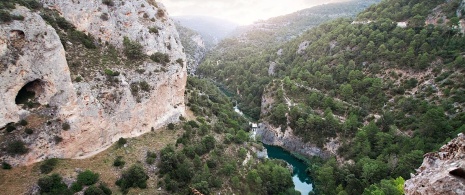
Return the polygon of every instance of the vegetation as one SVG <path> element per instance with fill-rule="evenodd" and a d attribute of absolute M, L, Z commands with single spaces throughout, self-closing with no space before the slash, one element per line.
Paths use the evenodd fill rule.
<path fill-rule="evenodd" d="M 26 146 L 24 142 L 20 140 L 14 140 L 8 143 L 6 148 L 6 152 L 12 155 L 22 155 L 26 154 L 29 150 Z"/>
<path fill-rule="evenodd" d="M 118 167 L 122 167 L 124 166 L 126 162 L 123 160 L 123 156 L 117 156 L 117 157 L 114 161 L 113 166 Z"/>
<path fill-rule="evenodd" d="M 70 190 L 68 189 L 66 184 L 62 181 L 62 177 L 59 174 L 55 173 L 51 175 L 42 177 L 38 181 L 38 185 L 40 189 L 40 193 L 43 194 L 72 194 Z"/>
<path fill-rule="evenodd" d="M 66 131 L 70 129 L 70 124 L 66 122 L 62 124 L 62 129 Z"/>
<path fill-rule="evenodd" d="M 124 37 L 123 41 L 123 45 L 124 47 L 123 51 L 127 58 L 133 60 L 139 60 L 145 58 L 146 55 L 142 52 L 143 47 L 142 46 L 139 42 L 133 41 L 131 41 L 128 37 Z"/>
<path fill-rule="evenodd" d="M 155 161 L 157 157 L 157 154 L 155 152 L 147 151 L 146 159 L 146 163 L 149 164 L 153 164 Z"/>
<path fill-rule="evenodd" d="M 168 54 L 166 54 L 159 52 L 157 52 L 153 54 L 149 58 L 155 62 L 160 63 L 164 65 L 167 65 L 165 64 L 170 63 L 170 58 Z"/>
<path fill-rule="evenodd" d="M 83 185 L 89 186 L 95 184 L 99 179 L 99 174 L 97 173 L 95 173 L 89 170 L 86 170 L 86 171 L 79 173 L 77 177 L 77 182 Z"/>
<path fill-rule="evenodd" d="M 2 162 L 2 169 L 8 170 L 12 168 L 12 167 L 9 163 L 5 162 Z"/>
<path fill-rule="evenodd" d="M 200 75 L 218 82 L 220 86 L 241 93 L 234 96 L 243 112 L 253 118 L 268 122 L 284 131 L 289 127 L 306 142 L 314 143 L 321 147 L 331 138 L 338 138 L 342 144 L 336 155 L 355 161 L 354 164 L 341 164 L 332 159 L 311 165 L 310 172 L 315 181 L 315 193 L 328 194 L 368 194 L 382 191 L 389 194 L 403 193 L 395 189 L 421 164 L 424 153 L 434 151 L 457 134 L 464 131 L 464 115 L 460 110 L 465 107 L 465 99 L 461 98 L 465 88 L 461 83 L 464 69 L 461 48 L 465 46 L 464 36 L 455 28 L 456 22 L 457 1 L 397 1 L 383 1 L 359 14 L 355 21 L 347 19 L 337 19 L 306 31 L 300 36 L 281 45 L 271 45 L 260 39 L 265 32 L 257 32 L 253 38 L 251 32 L 246 35 L 251 41 L 242 41 L 233 38 L 222 41 L 217 51 L 210 54 L 197 71 Z M 434 25 L 425 25 L 425 19 L 437 7 L 454 12 L 444 13 L 451 22 Z M 409 27 L 397 26 L 399 21 L 409 21 Z M 263 98 L 274 99 L 273 103 L 262 105 Z M 195 105 L 191 110 L 196 111 Z"/>
<path fill-rule="evenodd" d="M 56 158 L 50 158 L 52 159 L 48 159 L 42 162 L 42 164 L 40 166 L 40 170 L 42 174 L 47 174 L 53 171 L 53 170 L 58 163 L 60 161 Z"/>
<path fill-rule="evenodd" d="M 143 189 L 147 187 L 146 179 L 147 180 L 148 179 L 148 175 L 146 174 L 144 169 L 140 165 L 134 164 L 136 165 L 133 165 L 123 172 L 121 178 L 116 181 L 116 185 L 118 185 L 123 193 L 127 194 L 129 190 L 129 188 L 135 187 L 134 188 L 138 187 Z"/>

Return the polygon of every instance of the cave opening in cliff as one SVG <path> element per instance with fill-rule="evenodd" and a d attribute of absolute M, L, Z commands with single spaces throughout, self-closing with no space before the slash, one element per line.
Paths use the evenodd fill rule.
<path fill-rule="evenodd" d="M 19 91 L 15 99 L 15 103 L 18 104 L 26 104 L 32 101 L 34 101 L 34 99 L 42 94 L 44 90 L 43 85 L 44 87 L 44 82 L 39 79 L 36 79 L 36 80 L 29 82 L 22 87 Z"/>

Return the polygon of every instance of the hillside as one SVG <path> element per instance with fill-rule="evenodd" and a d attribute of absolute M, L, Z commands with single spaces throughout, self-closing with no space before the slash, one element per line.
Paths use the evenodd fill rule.
<path fill-rule="evenodd" d="M 333 158 L 325 159 L 318 163 L 318 158 L 313 159 L 315 163 L 309 169 L 315 180 L 316 193 L 329 194 L 373 194 L 381 191 L 390 194 L 401 194 L 403 182 L 421 164 L 423 154 L 436 150 L 464 129 L 464 87 L 463 51 L 465 40 L 462 33 L 463 15 L 463 3 L 459 1 L 409 1 L 397 0 L 381 2 L 360 13 L 356 19 L 337 19 L 320 25 L 281 45 L 270 47 L 266 44 L 259 50 L 238 40 L 229 39 L 220 44 L 216 53 L 211 54 L 199 68 L 199 74 L 215 80 L 237 94 L 236 98 L 244 112 L 261 121 L 264 127 L 262 131 L 275 136 L 275 140 L 293 140 L 313 145 L 331 153 Z M 257 37 L 257 44 L 263 44 Z"/>
<path fill-rule="evenodd" d="M 180 36 L 181 44 L 183 45 L 187 60 L 187 70 L 189 74 L 194 74 L 198 66 L 203 60 L 207 52 L 207 51 L 211 49 L 210 47 L 206 45 L 205 41 L 202 35 L 201 35 L 197 32 L 193 30 L 183 26 L 179 23 L 176 23 L 176 28 L 178 31 Z"/>

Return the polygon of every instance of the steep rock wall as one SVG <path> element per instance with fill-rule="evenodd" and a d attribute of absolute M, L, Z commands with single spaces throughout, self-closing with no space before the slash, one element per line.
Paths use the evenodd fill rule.
<path fill-rule="evenodd" d="M 405 194 L 410 195 L 436 194 L 453 195 L 465 194 L 465 134 L 459 134 L 457 138 L 454 139 L 447 144 L 440 148 L 439 152 L 428 153 L 424 155 L 424 160 L 416 174 L 412 175 L 412 178 L 406 181 L 404 186 Z"/>
<path fill-rule="evenodd" d="M 22 140 L 30 151 L 23 155 L 8 154 L 4 149 L 0 153 L 0 159 L 14 165 L 26 165 L 49 158 L 86 158 L 107 148 L 121 137 L 134 137 L 179 120 L 179 116 L 184 114 L 184 93 L 187 76 L 185 62 L 181 65 L 175 62 L 176 58 L 185 61 L 185 56 L 177 32 L 162 5 L 139 0 L 119 2 L 112 6 L 103 5 L 100 1 L 79 1 L 63 0 L 51 1 L 43 0 L 44 6 L 60 11 L 64 17 L 75 25 L 77 29 L 88 33 L 121 49 L 124 35 L 142 44 L 144 52 L 149 55 L 156 52 L 161 52 L 170 55 L 171 63 L 164 65 L 146 61 L 138 67 L 151 74 L 140 74 L 134 68 L 122 67 L 114 69 L 123 73 L 117 76 L 118 82 L 112 86 L 103 85 L 106 75 L 94 71 L 95 78 L 89 81 L 72 83 L 64 49 L 56 32 L 39 15 L 24 8 L 16 8 L 12 13 L 26 17 L 23 21 L 14 21 L 0 26 L 0 57 L 1 61 L 0 104 L 7 106 L 0 107 L 0 127 L 24 119 L 30 122 L 27 127 L 34 128 L 33 134 L 26 136 L 22 131 L 24 126 L 10 133 L 1 130 L 0 138 L 1 148 L 6 148 L 10 140 Z M 40 87 L 32 87 L 36 92 L 35 100 L 41 105 L 30 108 L 15 103 L 15 98 L 22 87 L 32 81 Z M 131 90 L 131 83 L 136 83 L 142 81 L 146 81 L 150 89 L 135 97 Z M 108 13 L 109 19 L 103 21 L 100 17 L 101 12 Z M 149 27 L 157 27 L 158 34 L 149 33 Z M 21 42 L 16 41 L 18 37 L 24 37 Z M 165 71 L 155 71 L 163 66 Z M 163 17 L 158 11 L 163 9 Z M 63 125 L 70 125 L 64 130 Z"/>

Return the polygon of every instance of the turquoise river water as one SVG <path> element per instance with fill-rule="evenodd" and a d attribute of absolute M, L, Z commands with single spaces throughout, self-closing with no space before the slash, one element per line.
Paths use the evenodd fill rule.
<path fill-rule="evenodd" d="M 274 159 L 280 159 L 285 161 L 293 166 L 293 172 L 292 179 L 294 183 L 295 187 L 296 190 L 301 192 L 302 195 L 308 195 L 308 193 L 312 191 L 313 187 L 313 185 L 311 179 L 306 173 L 307 166 L 305 163 L 291 155 L 289 152 L 280 147 L 263 144 L 267 150 L 268 156 L 269 158 Z"/>

